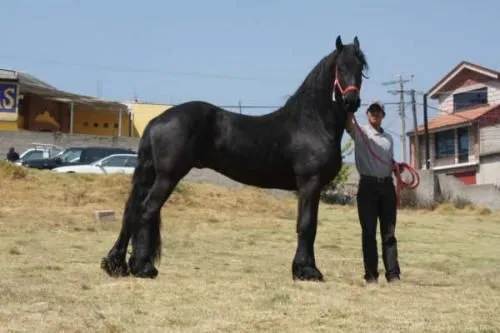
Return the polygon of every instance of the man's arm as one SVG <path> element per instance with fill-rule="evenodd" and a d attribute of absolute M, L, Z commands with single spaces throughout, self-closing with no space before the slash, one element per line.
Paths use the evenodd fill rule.
<path fill-rule="evenodd" d="M 346 122 L 345 126 L 346 130 L 349 134 L 355 141 L 356 137 L 356 126 L 354 123 L 354 118 L 353 120 L 354 115 L 355 114 L 351 112 L 347 112 Z"/>

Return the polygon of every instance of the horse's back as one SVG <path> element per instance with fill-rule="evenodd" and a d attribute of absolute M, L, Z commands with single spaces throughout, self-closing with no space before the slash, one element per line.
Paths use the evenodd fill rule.
<path fill-rule="evenodd" d="M 290 140 L 285 124 L 280 120 L 277 113 L 260 116 L 243 115 L 228 111 L 208 102 L 198 101 L 190 101 L 175 106 L 167 110 L 151 121 L 151 129 L 148 134 L 153 144 L 157 146 L 158 153 L 165 156 L 170 155 L 172 160 L 178 158 L 184 164 L 187 159 L 194 167 L 212 169 L 242 183 L 264 187 L 292 189 L 295 187 L 295 178 L 289 146 Z"/>

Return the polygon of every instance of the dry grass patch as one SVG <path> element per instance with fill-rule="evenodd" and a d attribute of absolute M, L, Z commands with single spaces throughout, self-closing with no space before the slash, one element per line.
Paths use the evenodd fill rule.
<path fill-rule="evenodd" d="M 324 284 L 292 282 L 290 268 L 295 249 L 295 201 L 270 196 L 257 189 L 230 189 L 213 186 L 182 183 L 163 210 L 164 258 L 159 266 L 160 274 L 156 280 L 118 279 L 108 278 L 99 268 L 99 263 L 116 238 L 120 222 L 97 224 L 92 217 L 93 209 L 115 209 L 120 217 L 129 186 L 129 178 L 125 176 L 105 176 L 59 175 L 44 171 L 21 170 L 0 165 L 0 189 L 4 200 L 0 210 L 0 258 L 3 262 L 0 289 L 0 332 L 331 332 L 500 332 L 500 216 L 494 212 L 484 215 L 467 208 L 451 211 L 402 211 L 399 215 L 398 235 L 403 281 L 398 285 L 388 285 L 382 280 L 374 289 L 363 286 L 359 226 L 354 208 L 321 205 L 316 250 L 318 264 L 327 280 Z"/>

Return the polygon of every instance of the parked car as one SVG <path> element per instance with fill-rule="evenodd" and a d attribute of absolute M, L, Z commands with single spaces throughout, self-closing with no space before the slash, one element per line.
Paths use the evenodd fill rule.
<path fill-rule="evenodd" d="M 21 166 L 24 161 L 28 161 L 42 159 L 47 159 L 52 158 L 65 149 L 52 144 L 32 143 L 34 147 L 26 150 L 20 154 L 18 161 L 13 163 Z"/>
<path fill-rule="evenodd" d="M 77 165 L 71 165 L 59 167 L 52 169 L 53 172 L 66 173 L 79 173 L 102 174 L 110 174 L 119 173 L 132 174 L 137 166 L 138 160 L 137 154 L 114 154 L 89 164 Z"/>
<path fill-rule="evenodd" d="M 98 146 L 94 147 L 72 147 L 66 149 L 59 154 L 52 158 L 32 160 L 21 163 L 23 166 L 32 168 L 43 169 L 53 169 L 57 167 L 72 165 L 80 165 L 89 164 L 113 154 L 133 154 L 137 153 L 130 149 L 113 147 L 103 147 Z"/>

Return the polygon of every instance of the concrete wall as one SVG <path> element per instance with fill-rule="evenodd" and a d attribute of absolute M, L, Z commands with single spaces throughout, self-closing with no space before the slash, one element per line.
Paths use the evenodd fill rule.
<path fill-rule="evenodd" d="M 466 185 L 455 177 L 442 174 L 438 174 L 428 170 L 419 170 L 420 180 L 420 184 L 416 189 L 412 190 L 405 189 L 401 195 L 402 203 L 409 206 L 426 207 L 432 207 L 434 202 L 442 200 L 453 202 L 460 199 L 471 202 L 474 205 L 487 207 L 493 210 L 500 210 L 500 191 L 499 187 L 492 184 L 472 185 Z"/>
<path fill-rule="evenodd" d="M 115 137 L 90 135 L 57 133 L 45 132 L 15 131 L 0 131 L 0 158 L 4 159 L 9 147 L 15 147 L 16 151 L 20 153 L 29 148 L 33 148 L 32 143 L 39 143 L 54 144 L 61 147 L 78 146 L 112 146 L 116 147 L 129 148 L 137 151 L 138 143 L 139 138 L 125 137 Z"/>
<path fill-rule="evenodd" d="M 500 153 L 500 128 L 498 125 L 498 120 L 500 117 L 500 110 L 488 113 L 488 115 L 481 125 L 479 134 L 480 140 L 480 152 L 481 158 L 483 155 L 496 154 Z M 491 125 L 484 125 L 487 121 Z"/>
<path fill-rule="evenodd" d="M 443 198 L 449 200 L 455 200 L 461 198 L 469 201 L 476 205 L 488 207 L 493 210 L 500 210 L 500 189 L 496 186 L 492 184 L 470 185 L 465 185 L 459 180 L 452 176 L 442 175 L 438 175 L 439 189 Z"/>
<path fill-rule="evenodd" d="M 481 161 L 477 175 L 477 184 L 487 184 L 500 185 L 500 155 L 491 155 L 489 156 L 481 156 Z"/>

